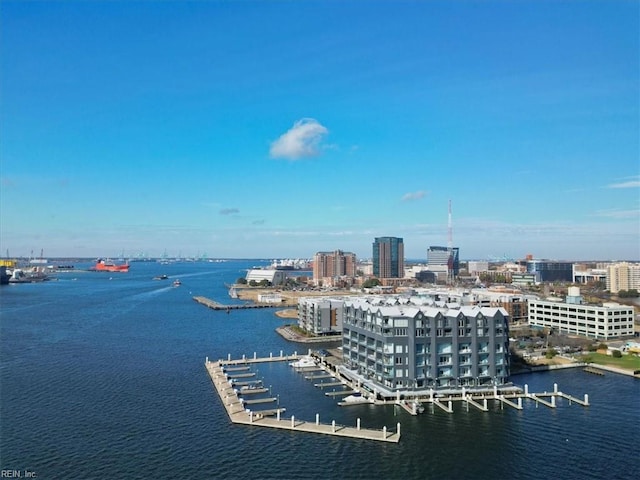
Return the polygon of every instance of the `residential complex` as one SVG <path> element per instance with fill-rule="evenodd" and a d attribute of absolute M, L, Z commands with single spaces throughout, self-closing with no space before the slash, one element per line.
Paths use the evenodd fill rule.
<path fill-rule="evenodd" d="M 344 299 L 340 299 L 323 297 L 305 297 L 298 300 L 298 321 L 300 328 L 315 335 L 337 335 L 341 334 L 343 326 L 343 311 Z"/>
<path fill-rule="evenodd" d="M 470 307 L 451 308 L 435 306 L 398 298 L 371 298 L 357 297 L 344 301 L 342 346 L 343 358 L 342 374 L 361 383 L 384 397 L 395 397 L 398 393 L 426 394 L 430 390 L 457 390 L 463 387 L 484 388 L 505 384 L 509 375 L 508 316 L 504 308 Z"/>
<path fill-rule="evenodd" d="M 356 271 L 357 263 L 355 253 L 345 252 L 340 250 L 336 250 L 332 252 L 319 252 L 315 254 L 313 265 L 313 280 L 315 285 L 333 286 L 346 281 L 350 284 L 352 280 L 356 277 Z"/>
<path fill-rule="evenodd" d="M 636 290 L 640 291 L 640 264 L 632 264 L 624 262 L 607 265 L 606 286 L 611 293 L 617 293 L 621 291 Z"/>
<path fill-rule="evenodd" d="M 528 304 L 528 319 L 530 326 L 545 327 L 563 333 L 586 336 L 590 338 L 606 340 L 634 335 L 634 307 L 626 306 L 615 303 L 605 303 L 601 306 L 597 305 L 583 304 L 578 287 L 570 287 L 568 296 L 565 301 L 559 300 L 539 300 L 529 299 Z"/>

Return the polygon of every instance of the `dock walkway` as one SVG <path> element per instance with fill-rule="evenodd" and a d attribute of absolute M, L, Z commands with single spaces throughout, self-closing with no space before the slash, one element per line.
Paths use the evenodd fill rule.
<path fill-rule="evenodd" d="M 234 360 L 212 362 L 207 358 L 205 362 L 206 369 L 232 423 L 297 431 L 336 436 L 397 443 L 400 438 L 400 424 L 398 423 L 395 431 L 389 430 L 385 427 L 381 430 L 360 428 L 360 418 L 355 427 L 336 425 L 335 420 L 330 424 L 320 423 L 318 414 L 314 422 L 297 419 L 292 415 L 289 419 L 281 418 L 285 408 L 279 408 L 254 412 L 244 407 L 244 403 L 240 397 L 249 391 L 235 390 L 229 384 L 228 375 L 225 375 L 224 368 L 228 365 L 238 365 L 244 363 L 256 363 L 276 361 L 296 360 L 298 356 L 282 356 L 274 357 Z"/>
<path fill-rule="evenodd" d="M 207 307 L 214 310 L 222 310 L 226 311 L 244 309 L 272 308 L 282 308 L 282 305 L 278 304 L 271 304 L 267 303 L 261 304 L 250 303 L 240 304 L 222 304 L 208 298 L 201 296 L 194 296 L 193 299 L 194 301 Z"/>

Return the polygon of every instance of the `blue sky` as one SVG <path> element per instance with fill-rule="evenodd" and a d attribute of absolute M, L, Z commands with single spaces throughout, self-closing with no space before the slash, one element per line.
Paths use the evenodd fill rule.
<path fill-rule="evenodd" d="M 640 4 L 635 1 L 346 1 L 20 2 L 8 0 L 0 4 L 0 161 L 0 255 L 22 256 L 44 249 L 45 256 L 200 255 L 240 258 L 311 257 L 315 252 L 340 249 L 370 258 L 375 236 L 403 236 L 407 258 L 424 259 L 428 245 L 447 245 L 447 201 L 453 201 L 453 242 L 463 259 L 513 258 L 594 259 L 640 259 Z"/>

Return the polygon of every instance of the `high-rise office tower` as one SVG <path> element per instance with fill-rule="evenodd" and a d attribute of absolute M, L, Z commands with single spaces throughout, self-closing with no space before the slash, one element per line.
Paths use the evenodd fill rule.
<path fill-rule="evenodd" d="M 400 278 L 404 277 L 404 247 L 402 238 L 392 237 L 376 237 L 373 246 L 373 275 L 378 278 Z"/>

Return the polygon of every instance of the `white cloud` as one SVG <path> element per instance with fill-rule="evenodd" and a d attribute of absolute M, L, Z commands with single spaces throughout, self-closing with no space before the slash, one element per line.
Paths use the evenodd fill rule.
<path fill-rule="evenodd" d="M 426 191 L 417 191 L 415 192 L 411 192 L 407 193 L 402 197 L 402 201 L 412 201 L 421 199 L 426 195 Z"/>
<path fill-rule="evenodd" d="M 632 209 L 630 210 L 602 210 L 595 212 L 594 216 L 603 217 L 620 219 L 627 218 L 634 218 L 640 216 L 640 211 L 637 209 Z"/>
<path fill-rule="evenodd" d="M 631 178 L 633 179 L 624 182 L 607 185 L 607 188 L 617 189 L 628 188 L 636 188 L 640 187 L 640 178 L 638 177 L 628 177 L 626 178 Z"/>
<path fill-rule="evenodd" d="M 283 158 L 293 160 L 315 156 L 320 153 L 321 143 L 325 135 L 328 135 L 328 129 L 315 120 L 310 118 L 305 118 L 294 123 L 293 127 L 279 137 L 278 139 L 271 143 L 270 154 L 271 158 Z"/>

